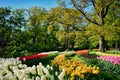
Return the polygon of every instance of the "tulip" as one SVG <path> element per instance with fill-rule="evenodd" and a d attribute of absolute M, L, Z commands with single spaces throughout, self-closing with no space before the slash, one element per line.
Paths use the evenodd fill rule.
<path fill-rule="evenodd" d="M 108 61 L 114 64 L 120 64 L 120 57 L 114 56 L 99 56 L 101 57 L 97 57 L 97 59 Z"/>
<path fill-rule="evenodd" d="M 23 56 L 18 59 L 21 61 L 23 61 L 35 59 L 48 56 L 48 54 L 44 54 L 46 53 L 42 54 L 36 54 L 29 56 Z"/>

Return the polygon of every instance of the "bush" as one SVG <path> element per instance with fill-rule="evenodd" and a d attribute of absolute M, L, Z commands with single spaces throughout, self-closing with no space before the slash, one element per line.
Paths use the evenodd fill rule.
<path fill-rule="evenodd" d="M 8 58 L 14 57 L 14 58 L 22 56 L 24 56 L 28 55 L 28 51 L 27 50 L 19 52 L 18 53 L 15 49 L 14 51 L 7 52 L 3 57 Z"/>
<path fill-rule="evenodd" d="M 66 51 L 58 53 L 60 54 L 64 54 L 66 56 L 70 56 L 75 55 L 75 51 Z"/>

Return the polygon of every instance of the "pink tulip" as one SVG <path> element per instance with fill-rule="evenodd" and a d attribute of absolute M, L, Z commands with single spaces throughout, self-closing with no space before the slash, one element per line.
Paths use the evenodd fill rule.
<path fill-rule="evenodd" d="M 120 57 L 114 56 L 99 56 L 101 57 L 97 57 L 97 59 L 108 61 L 114 64 L 120 64 Z"/>

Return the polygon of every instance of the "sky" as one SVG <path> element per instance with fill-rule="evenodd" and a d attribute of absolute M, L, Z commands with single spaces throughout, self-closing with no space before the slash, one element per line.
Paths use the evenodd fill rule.
<path fill-rule="evenodd" d="M 35 6 L 43 7 L 47 9 L 48 10 L 50 10 L 50 8 L 57 6 L 56 0 L 0 0 L 0 7 L 9 7 L 9 6 L 13 9 L 23 8 L 27 9 Z"/>

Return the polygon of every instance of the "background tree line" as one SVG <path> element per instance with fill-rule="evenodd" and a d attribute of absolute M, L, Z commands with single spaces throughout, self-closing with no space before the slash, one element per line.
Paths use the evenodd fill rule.
<path fill-rule="evenodd" d="M 110 47 L 113 48 L 118 48 L 120 45 L 120 1 L 118 0 L 117 0 L 113 3 L 111 3 L 110 2 L 112 1 L 105 1 L 103 0 L 94 2 L 94 0 L 89 0 L 86 2 L 84 2 L 88 0 L 84 0 L 83 1 L 82 4 L 76 2 L 78 1 L 76 0 L 77 1 L 71 0 L 69 1 L 72 1 L 75 8 L 71 8 L 71 6 L 67 7 L 63 7 L 63 4 L 65 4 L 65 2 L 59 2 L 60 6 L 52 8 L 48 11 L 44 8 L 40 7 L 33 7 L 29 9 L 19 9 L 13 10 L 9 7 L 0 7 L 0 47 L 4 49 L 5 51 L 10 52 L 14 52 L 12 51 L 19 52 L 24 51 L 37 52 L 48 51 L 52 50 L 81 49 L 86 49 L 99 48 L 99 41 L 100 39 L 104 41 L 104 46 L 103 48 L 109 49 Z M 85 8 L 89 6 L 92 4 L 94 8 L 89 11 L 89 13 L 87 12 Z M 101 9 L 105 9 L 102 11 L 107 11 L 107 4 L 110 4 L 109 9 L 107 12 L 101 13 L 100 12 Z M 102 17 L 104 21 L 100 21 Z M 94 12 L 95 8 L 97 10 Z M 83 6 L 78 6 L 78 5 L 82 5 Z M 102 16 L 100 19 L 100 15 Z M 105 6 L 102 8 L 100 7 Z M 83 11 L 84 13 L 80 12 Z M 104 4 L 104 5 L 101 4 L 105 3 Z"/>

